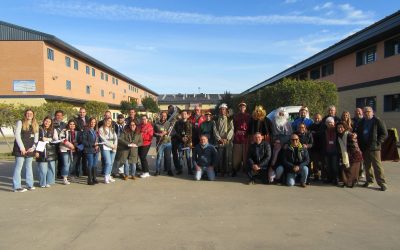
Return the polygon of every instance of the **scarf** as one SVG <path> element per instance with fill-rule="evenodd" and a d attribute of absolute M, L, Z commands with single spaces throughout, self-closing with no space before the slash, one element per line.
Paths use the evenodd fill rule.
<path fill-rule="evenodd" d="M 345 131 L 342 137 L 338 137 L 338 144 L 339 142 L 341 152 L 343 165 L 347 168 L 351 167 L 350 166 L 349 160 L 349 156 L 347 150 L 347 143 L 348 131 Z"/>

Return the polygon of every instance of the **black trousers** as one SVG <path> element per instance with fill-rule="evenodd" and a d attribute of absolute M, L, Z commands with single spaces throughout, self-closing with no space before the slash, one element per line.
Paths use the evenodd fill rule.
<path fill-rule="evenodd" d="M 147 172 L 149 172 L 149 167 L 147 159 L 147 155 L 150 148 L 150 145 L 146 146 L 140 146 L 138 149 L 138 155 L 140 159 L 142 167 L 142 171 L 146 173 Z"/>
<path fill-rule="evenodd" d="M 181 170 L 182 168 L 181 164 L 180 163 L 178 152 L 180 143 L 176 142 L 177 141 L 172 141 L 172 153 L 173 159 L 175 170 Z"/>

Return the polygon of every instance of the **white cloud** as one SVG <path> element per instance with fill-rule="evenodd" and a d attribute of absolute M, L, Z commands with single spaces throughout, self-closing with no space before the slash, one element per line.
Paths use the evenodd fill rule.
<path fill-rule="evenodd" d="M 146 8 L 141 8 L 123 5 L 113 4 L 109 5 L 91 2 L 63 2 L 56 0 L 54 1 L 44 1 L 37 7 L 40 11 L 57 15 L 85 18 L 113 20 L 128 21 L 133 20 L 166 23 L 197 24 L 203 24 L 232 25 L 236 25 L 240 24 L 247 25 L 255 24 L 259 25 L 282 24 L 302 24 L 325 25 L 367 25 L 372 23 L 371 17 L 360 10 L 354 9 L 351 5 L 345 4 L 339 6 L 340 10 L 347 15 L 340 17 L 329 18 L 316 16 L 298 15 L 270 15 L 248 16 L 219 16 L 187 12 L 177 12 Z M 327 9 L 333 7 L 332 2 L 328 2 L 317 8 L 321 9 Z"/>
<path fill-rule="evenodd" d="M 333 3 L 331 2 L 326 2 L 326 3 L 322 5 L 318 5 L 314 7 L 314 10 L 318 11 L 321 10 L 325 9 L 329 9 L 333 7 Z"/>

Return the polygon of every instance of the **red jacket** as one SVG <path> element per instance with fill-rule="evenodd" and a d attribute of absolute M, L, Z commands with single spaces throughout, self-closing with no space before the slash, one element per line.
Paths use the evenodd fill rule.
<path fill-rule="evenodd" d="M 236 144 L 247 144 L 248 142 L 249 129 L 250 115 L 247 113 L 238 113 L 234 116 L 233 120 L 234 126 L 234 136 L 233 143 Z"/>
<path fill-rule="evenodd" d="M 192 125 L 192 142 L 194 146 L 198 144 L 199 143 L 200 129 L 201 124 L 205 121 L 206 121 L 206 117 L 204 115 L 200 115 L 196 120 L 196 115 L 194 114 L 192 114 L 188 119 Z"/>
<path fill-rule="evenodd" d="M 142 147 L 143 146 L 147 146 L 151 145 L 154 131 L 153 128 L 153 127 L 149 121 L 148 123 L 144 124 L 140 124 L 140 126 L 139 126 L 143 141 Z"/>

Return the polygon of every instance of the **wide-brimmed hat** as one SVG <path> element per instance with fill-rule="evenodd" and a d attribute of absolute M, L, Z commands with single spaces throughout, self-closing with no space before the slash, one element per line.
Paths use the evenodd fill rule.
<path fill-rule="evenodd" d="M 222 103 L 219 107 L 221 109 L 222 108 L 226 108 L 227 110 L 228 107 L 226 103 Z"/>

